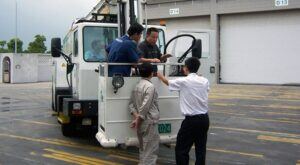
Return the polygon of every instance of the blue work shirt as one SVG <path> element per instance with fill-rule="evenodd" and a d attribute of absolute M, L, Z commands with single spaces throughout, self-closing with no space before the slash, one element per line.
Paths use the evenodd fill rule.
<path fill-rule="evenodd" d="M 108 55 L 108 62 L 111 63 L 137 63 L 139 59 L 139 54 L 137 48 L 137 44 L 133 41 L 130 39 L 128 35 L 125 35 L 120 38 L 115 39 L 111 44 L 107 46 L 106 50 L 109 54 Z M 111 78 L 114 74 L 120 74 L 123 76 L 130 76 L 131 70 L 131 66 L 109 66 L 108 70 L 108 74 Z"/>

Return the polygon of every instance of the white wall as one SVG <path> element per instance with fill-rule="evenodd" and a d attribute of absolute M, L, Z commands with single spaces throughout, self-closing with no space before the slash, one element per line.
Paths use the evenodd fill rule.
<path fill-rule="evenodd" d="M 19 83 L 34 82 L 38 82 L 38 74 L 37 70 L 38 62 L 38 57 L 37 55 L 27 54 L 18 54 L 13 56 L 13 61 L 11 67 L 12 72 L 11 83 Z"/>
<path fill-rule="evenodd" d="M 2 54 L 0 54 L 0 83 L 2 83 L 2 60 L 3 62 Z"/>
<path fill-rule="evenodd" d="M 52 57 L 49 55 L 45 56 L 47 55 L 38 55 L 38 81 L 40 82 L 51 81 L 52 71 L 51 67 L 52 65 Z"/>
<path fill-rule="evenodd" d="M 51 73 L 52 58 L 50 55 L 34 54 L 20 54 L 6 53 L 4 54 L 0 54 L 0 79 L 1 77 L 0 81 L 2 84 L 2 66 L 3 58 L 5 57 L 9 57 L 11 61 L 11 83 L 27 83 L 34 82 L 47 81 L 51 81 L 51 79 L 52 71 Z"/>

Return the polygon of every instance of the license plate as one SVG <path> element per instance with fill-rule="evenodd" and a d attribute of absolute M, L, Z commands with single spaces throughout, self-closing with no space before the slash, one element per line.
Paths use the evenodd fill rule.
<path fill-rule="evenodd" d="M 92 125 L 92 120 L 88 118 L 84 118 L 82 121 L 82 125 Z"/>
<path fill-rule="evenodd" d="M 169 123 L 161 123 L 163 124 L 158 124 L 158 129 L 159 133 L 171 133 L 171 124 Z"/>

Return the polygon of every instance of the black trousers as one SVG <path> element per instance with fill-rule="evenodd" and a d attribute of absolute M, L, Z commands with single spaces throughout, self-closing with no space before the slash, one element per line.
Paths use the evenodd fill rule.
<path fill-rule="evenodd" d="M 189 152 L 193 144 L 195 144 L 196 165 L 205 165 L 206 150 L 207 134 L 209 127 L 209 119 L 208 114 L 202 114 L 204 115 L 188 116 L 183 120 L 183 121 L 180 129 L 177 136 L 177 140 L 175 149 L 176 157 L 176 164 L 179 165 L 188 165 L 189 163 Z"/>

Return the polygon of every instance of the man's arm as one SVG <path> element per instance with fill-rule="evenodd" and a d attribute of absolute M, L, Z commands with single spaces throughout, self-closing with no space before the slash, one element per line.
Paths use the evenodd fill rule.
<path fill-rule="evenodd" d="M 159 63 L 162 62 L 158 59 L 157 58 L 151 59 L 143 58 L 143 57 L 139 59 L 139 62 L 144 62 L 155 63 Z"/>
<path fill-rule="evenodd" d="M 151 86 L 147 88 L 144 92 L 145 93 L 143 99 L 142 105 L 139 108 L 138 106 L 139 117 L 141 117 L 144 121 L 145 117 L 149 111 L 151 106 L 152 103 L 153 105 L 153 99 L 155 91 L 155 90 L 154 86 Z"/>
<path fill-rule="evenodd" d="M 160 73 L 158 71 L 157 76 L 162 82 L 168 86 L 169 86 L 169 80 Z"/>
<path fill-rule="evenodd" d="M 168 86 L 169 86 L 169 90 L 172 91 L 180 91 L 181 89 L 181 87 L 184 83 L 184 79 L 182 78 L 178 78 L 173 80 L 169 80 L 162 75 L 163 74 L 157 73 L 157 77 L 165 84 Z"/>
<path fill-rule="evenodd" d="M 138 109 L 137 111 L 136 106 L 134 102 L 134 91 L 133 91 L 129 102 L 129 106 L 130 114 L 134 116 L 134 120 L 131 122 L 130 127 L 133 128 L 137 128 L 139 127 L 141 122 L 141 118 L 139 116 Z"/>

